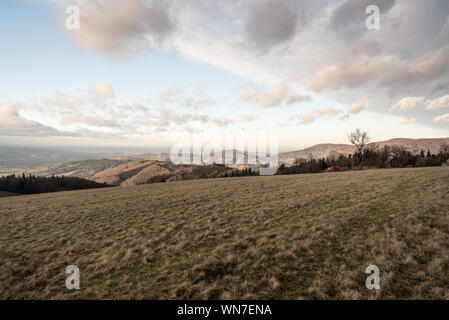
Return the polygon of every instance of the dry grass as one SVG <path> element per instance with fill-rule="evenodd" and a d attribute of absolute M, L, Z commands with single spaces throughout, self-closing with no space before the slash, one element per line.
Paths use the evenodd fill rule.
<path fill-rule="evenodd" d="M 0 298 L 15 299 L 89 298 L 176 299 L 277 299 L 328 298 L 357 299 L 427 298 L 449 299 L 449 168 L 437 168 L 384 170 L 307 175 L 254 177 L 185 181 L 124 188 L 102 189 L 5 198 L 0 198 Z M 65 267 L 71 264 L 78 265 L 81 270 L 81 291 L 70 291 L 65 288 Z M 376 264 L 381 270 L 381 290 L 375 292 L 365 289 L 365 267 Z"/>

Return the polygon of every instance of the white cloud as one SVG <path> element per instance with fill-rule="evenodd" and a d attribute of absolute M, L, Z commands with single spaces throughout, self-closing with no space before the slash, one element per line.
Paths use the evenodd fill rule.
<path fill-rule="evenodd" d="M 422 96 L 423 97 L 406 97 L 402 99 L 392 106 L 389 110 L 390 112 L 397 111 L 404 111 L 411 110 L 416 108 L 421 104 L 425 102 L 426 98 Z"/>
<path fill-rule="evenodd" d="M 446 108 L 449 108 L 449 95 L 446 95 L 434 100 L 430 100 L 426 101 L 426 110 L 438 110 Z"/>
<path fill-rule="evenodd" d="M 249 115 L 244 115 L 243 118 L 244 121 L 250 122 L 254 121 L 258 118 L 257 116 Z"/>
<path fill-rule="evenodd" d="M 449 113 L 445 113 L 447 114 L 444 114 L 435 118 L 433 121 L 436 122 L 449 122 Z"/>
<path fill-rule="evenodd" d="M 232 120 L 227 117 L 222 117 L 214 119 L 214 123 L 221 127 L 227 126 L 232 123 Z"/>
<path fill-rule="evenodd" d="M 109 84 L 105 83 L 97 83 L 92 89 L 92 94 L 99 98 L 104 99 L 114 98 L 115 96 L 115 92 L 114 90 Z"/>
<path fill-rule="evenodd" d="M 329 107 L 331 108 L 321 109 L 320 109 L 310 112 L 303 116 L 301 122 L 300 120 L 300 124 L 308 124 L 315 121 L 318 117 L 322 116 L 326 116 L 330 119 L 331 118 L 333 118 L 342 113 L 342 110 L 337 109 Z"/>
<path fill-rule="evenodd" d="M 175 103 L 179 102 L 182 99 L 184 91 L 182 88 L 176 87 L 177 88 L 172 88 L 168 89 L 160 95 L 160 102 L 165 104 L 166 103 L 172 104 Z"/>
<path fill-rule="evenodd" d="M 337 64 L 329 67 L 325 67 L 319 70 L 314 74 L 308 87 L 310 91 L 320 92 L 326 89 L 339 89 L 344 87 L 351 88 L 359 87 L 369 80 L 374 79 L 380 75 L 384 74 L 393 60 L 393 57 L 389 56 L 380 56 L 376 57 L 364 57 L 360 60 L 345 64 Z"/>
<path fill-rule="evenodd" d="M 14 136 L 18 137 L 21 136 L 40 137 L 63 136 L 74 136 L 74 133 L 62 132 L 52 127 L 44 125 L 38 122 L 26 119 L 21 116 L 17 110 L 22 106 L 21 104 L 12 102 L 7 102 L 0 104 L 0 136 Z"/>
<path fill-rule="evenodd" d="M 257 90 L 255 91 L 248 91 L 239 97 L 241 101 L 252 103 L 256 103 L 262 108 L 269 108 L 281 106 L 283 104 L 290 105 L 302 102 L 311 100 L 311 96 L 307 95 L 295 94 L 292 88 L 285 83 L 282 83 L 277 86 L 269 90 L 264 92 L 259 88 L 253 86 L 252 90 Z"/>
<path fill-rule="evenodd" d="M 361 112 L 367 108 L 370 102 L 368 99 L 364 98 L 360 100 L 353 103 L 349 106 L 349 108 L 348 112 L 353 115 L 357 114 Z"/>
<path fill-rule="evenodd" d="M 95 116 L 73 115 L 68 115 L 63 118 L 62 122 L 67 125 L 74 124 L 85 124 L 89 126 L 96 127 L 97 127 L 121 128 L 119 124 L 116 120 L 112 119 L 105 119 L 104 116 Z"/>
<path fill-rule="evenodd" d="M 284 84 L 282 84 L 272 90 L 265 93 L 261 96 L 258 102 L 259 106 L 263 108 L 273 107 L 278 106 L 286 99 L 290 91 L 290 89 Z"/>
<path fill-rule="evenodd" d="M 172 123 L 179 125 L 183 124 L 190 120 L 189 116 L 179 114 L 171 109 L 164 109 L 160 110 L 160 115 L 156 122 L 155 121 L 155 125 L 160 127 L 163 126 L 168 126 Z"/>
<path fill-rule="evenodd" d="M 210 97 L 198 89 L 193 91 L 190 96 L 186 96 L 182 88 L 177 87 L 175 88 L 171 88 L 162 93 L 159 98 L 159 102 L 163 104 L 172 104 L 172 105 L 176 104 L 180 106 L 190 107 L 195 109 L 199 109 L 208 106 L 212 106 L 216 104 L 216 100 Z"/>

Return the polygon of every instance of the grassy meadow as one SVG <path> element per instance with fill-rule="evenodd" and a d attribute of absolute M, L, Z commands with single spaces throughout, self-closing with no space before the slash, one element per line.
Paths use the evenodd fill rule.
<path fill-rule="evenodd" d="M 375 170 L 320 174 L 215 179 L 172 182 L 107 189 L 97 189 L 25 196 L 0 197 L 0 299 L 303 299 L 449 299 L 449 167 Z M 65 288 L 66 266 L 76 264 L 81 270 L 81 289 L 72 291 Z M 365 268 L 372 263 L 380 268 L 380 290 L 368 290 L 365 286 Z"/>

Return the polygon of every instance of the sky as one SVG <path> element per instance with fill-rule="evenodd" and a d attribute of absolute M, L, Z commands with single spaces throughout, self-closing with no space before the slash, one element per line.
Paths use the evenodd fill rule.
<path fill-rule="evenodd" d="M 449 137 L 449 0 L 216 0 L 157 0 L 106 1 L 102 0 L 1 0 L 0 9 L 0 144 L 44 146 L 91 146 L 168 148 L 190 132 L 204 132 L 210 135 L 248 130 L 278 129 L 280 151 L 298 150 L 319 143 L 347 143 L 347 133 L 356 128 L 368 130 L 373 141 L 402 137 L 411 138 L 428 138 Z M 380 8 L 379 29 L 368 29 L 365 24 L 372 12 L 365 13 L 369 4 Z M 73 18 L 73 11 L 65 12 L 69 5 L 75 5 L 80 11 L 79 29 L 68 28 L 66 22 Z"/>

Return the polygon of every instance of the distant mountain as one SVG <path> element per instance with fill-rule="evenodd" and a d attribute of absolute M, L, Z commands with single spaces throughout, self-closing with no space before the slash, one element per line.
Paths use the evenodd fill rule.
<path fill-rule="evenodd" d="M 141 160 L 160 160 L 162 161 L 170 159 L 170 154 L 158 152 L 152 153 L 133 153 L 122 151 L 119 149 L 115 152 L 103 152 L 100 147 L 98 150 L 91 148 L 75 148 L 71 149 L 68 147 L 34 147 L 8 146 L 0 145 L 0 176 L 12 173 L 23 172 L 31 173 L 35 169 L 44 170 L 49 169 L 51 175 L 53 171 L 61 173 L 70 172 L 70 169 L 56 168 L 60 166 L 69 166 L 82 167 L 82 161 L 94 159 L 99 160 L 98 164 L 104 159 L 124 161 Z M 97 165 L 86 161 L 87 166 Z"/>
<path fill-rule="evenodd" d="M 327 157 L 333 153 L 340 154 L 349 154 L 354 152 L 354 146 L 347 144 L 320 144 L 301 150 L 282 153 L 279 154 L 279 159 L 281 163 L 291 164 L 295 159 L 300 158 L 308 159 L 311 158 L 320 158 Z"/>
<path fill-rule="evenodd" d="M 385 145 L 395 145 L 404 147 L 412 153 L 417 154 L 422 150 L 427 153 L 428 149 L 432 154 L 436 154 L 439 152 L 441 145 L 445 144 L 449 144 L 449 138 L 422 139 L 417 139 L 395 138 L 397 139 L 392 139 L 385 141 L 377 142 L 375 143 L 381 147 Z"/>
<path fill-rule="evenodd" d="M 11 169 L 30 169 L 48 166 L 68 161 L 86 160 L 91 158 L 95 158 L 95 155 L 88 153 L 79 152 L 63 149 L 52 149 L 32 147 L 1 146 L 0 146 L 0 171 Z"/>
<path fill-rule="evenodd" d="M 130 160 L 93 159 L 92 159 L 88 160 L 67 162 L 60 164 L 42 168 L 31 170 L 27 170 L 26 174 L 33 174 L 37 176 L 51 176 L 53 175 L 58 176 L 63 175 L 69 177 L 74 177 L 87 178 L 92 176 L 99 172 L 112 168 L 116 167 L 122 164 L 129 162 Z"/>
<path fill-rule="evenodd" d="M 345 154 L 354 153 L 354 147 L 349 144 L 319 144 L 302 150 L 282 153 L 279 154 L 279 160 L 283 163 L 290 164 L 297 158 L 320 158 L 327 157 L 332 154 Z M 400 146 L 405 148 L 414 154 L 418 154 L 423 149 L 425 153 L 429 150 L 432 154 L 437 154 L 442 144 L 449 144 L 449 138 L 412 139 L 404 138 L 397 138 L 384 141 L 382 141 L 371 143 L 382 147 L 386 145 L 394 146 Z"/>

